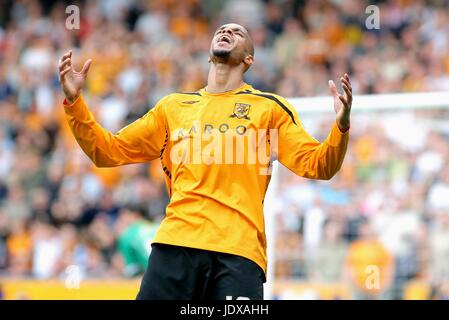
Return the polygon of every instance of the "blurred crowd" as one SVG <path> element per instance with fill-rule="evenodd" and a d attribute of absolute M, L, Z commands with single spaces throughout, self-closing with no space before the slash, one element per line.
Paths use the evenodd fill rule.
<path fill-rule="evenodd" d="M 448 119 L 448 110 L 421 110 L 353 115 L 350 146 L 342 170 L 330 181 L 312 181 L 299 178 L 283 167 L 280 172 L 276 222 L 276 265 L 275 270 L 277 279 L 296 278 L 318 283 L 343 283 L 350 285 L 352 294 L 358 298 L 400 299 L 404 296 L 407 285 L 413 282 L 425 283 L 428 297 L 449 299 L 449 166 L 449 154 L 448 131 L 436 130 L 439 119 Z M 318 121 L 318 128 L 311 127 L 317 137 L 324 138 L 332 119 Z M 307 117 L 304 121 L 316 124 L 318 120 Z"/>
<path fill-rule="evenodd" d="M 350 74 L 355 94 L 449 90 L 449 12 L 445 1 L 389 0 L 385 1 L 333 0 L 163 0 L 33 1 L 5 1 L 0 12 L 0 276 L 48 278 L 62 277 L 72 265 L 79 267 L 84 277 L 136 276 L 144 269 L 149 248 L 145 246 L 162 218 L 168 200 L 160 163 L 153 163 L 106 169 L 95 168 L 77 145 L 66 124 L 61 104 L 63 100 L 57 73 L 58 60 L 66 50 L 72 49 L 76 69 L 88 58 L 93 59 L 84 93 L 97 119 L 104 127 L 114 132 L 146 113 L 162 96 L 175 91 L 195 91 L 205 85 L 208 66 L 207 57 L 212 33 L 221 24 L 232 21 L 247 26 L 255 44 L 255 63 L 244 78 L 257 89 L 274 92 L 286 97 L 328 95 L 328 79 L 338 79 L 345 71 Z M 363 126 L 353 126 L 351 144 L 341 173 L 330 182 L 315 183 L 283 174 L 279 198 L 284 206 L 279 215 L 276 266 L 278 278 L 293 277 L 314 281 L 342 281 L 345 277 L 360 278 L 365 261 L 382 267 L 381 287 L 393 283 L 391 297 L 400 297 L 403 284 L 410 279 L 426 277 L 437 286 L 449 278 L 449 203 L 448 136 L 427 127 L 416 130 L 421 113 L 412 113 L 398 117 L 379 117 Z M 377 4 L 380 14 L 380 28 L 368 30 L 365 23 L 369 14 L 364 11 L 369 4 Z M 66 7 L 70 4 L 78 5 L 80 14 L 79 29 L 68 30 Z M 314 136 L 324 139 L 330 127 L 330 121 L 320 121 Z M 397 135 L 396 128 L 406 122 L 410 125 L 402 135 Z M 435 119 L 448 115 L 435 112 L 423 115 Z M 134 236 L 144 229 L 146 237 Z M 363 297 L 367 293 L 356 289 L 356 293 Z"/>

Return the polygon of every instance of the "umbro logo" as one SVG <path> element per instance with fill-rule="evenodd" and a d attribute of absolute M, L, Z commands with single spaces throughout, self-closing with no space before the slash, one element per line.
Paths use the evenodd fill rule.
<path fill-rule="evenodd" d="M 199 100 L 187 100 L 189 101 L 184 101 L 181 103 L 186 104 L 193 104 L 199 102 Z"/>

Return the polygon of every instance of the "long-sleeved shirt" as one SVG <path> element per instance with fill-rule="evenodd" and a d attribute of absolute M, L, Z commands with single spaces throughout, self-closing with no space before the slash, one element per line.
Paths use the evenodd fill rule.
<path fill-rule="evenodd" d="M 277 159 L 297 175 L 314 179 L 329 179 L 340 169 L 346 152 L 349 132 L 342 133 L 335 122 L 325 142 L 321 143 L 309 135 L 303 127 L 297 113 L 287 100 L 277 95 L 256 90 L 247 83 L 237 89 L 219 94 L 208 93 L 204 88 L 196 92 L 171 94 L 163 98 L 144 116 L 120 130 L 116 135 L 98 125 L 81 95 L 72 105 L 64 104 L 67 120 L 76 139 L 81 147 L 97 166 L 106 167 L 146 162 L 159 158 L 164 172 L 170 200 L 163 220 L 153 242 L 189 247 L 238 255 L 254 261 L 266 272 L 266 240 L 263 209 L 263 202 L 269 181 L 272 161 Z"/>

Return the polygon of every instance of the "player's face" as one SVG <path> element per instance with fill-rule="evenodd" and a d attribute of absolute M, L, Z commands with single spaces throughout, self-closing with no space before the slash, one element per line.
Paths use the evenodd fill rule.
<path fill-rule="evenodd" d="M 226 58 L 243 59 L 248 53 L 248 45 L 249 37 L 247 32 L 245 28 L 237 24 L 226 24 L 217 29 L 212 40 L 211 45 L 210 52 L 212 57 L 222 58 Z"/>

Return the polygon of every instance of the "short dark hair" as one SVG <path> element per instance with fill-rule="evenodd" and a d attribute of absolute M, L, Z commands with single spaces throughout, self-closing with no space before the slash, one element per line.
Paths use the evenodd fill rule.
<path fill-rule="evenodd" d="M 141 217 L 146 217 L 146 210 L 143 206 L 138 204 L 129 203 L 125 205 L 124 204 L 123 209 L 137 214 Z"/>
<path fill-rule="evenodd" d="M 254 57 L 255 51 L 253 42 L 251 37 L 249 33 L 249 30 L 246 30 L 247 47 L 248 53 Z"/>

